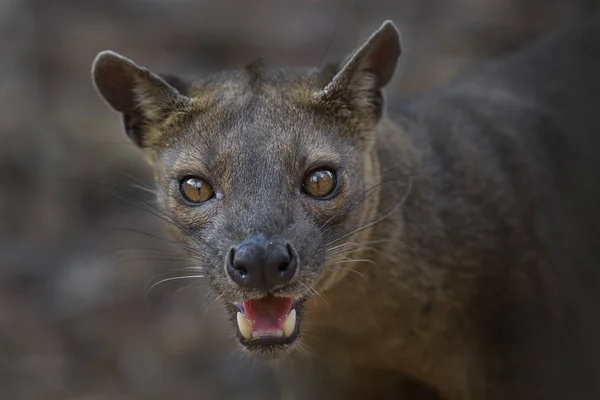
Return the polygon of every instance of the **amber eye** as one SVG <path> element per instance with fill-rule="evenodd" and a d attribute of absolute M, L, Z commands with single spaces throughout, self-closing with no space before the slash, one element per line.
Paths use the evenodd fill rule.
<path fill-rule="evenodd" d="M 197 177 L 190 177 L 183 179 L 180 183 L 180 191 L 183 197 L 189 202 L 198 204 L 206 201 L 212 198 L 214 194 L 213 189 L 209 183 L 202 179 Z"/>
<path fill-rule="evenodd" d="M 317 169 L 308 173 L 303 184 L 304 191 L 309 195 L 315 198 L 324 198 L 332 194 L 336 187 L 337 181 L 335 173 L 331 170 L 327 169 Z"/>

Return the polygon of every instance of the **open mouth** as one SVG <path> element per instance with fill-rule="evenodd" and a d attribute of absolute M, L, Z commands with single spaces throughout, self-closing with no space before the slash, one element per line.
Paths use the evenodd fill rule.
<path fill-rule="evenodd" d="M 302 303 L 303 299 L 297 299 L 277 297 L 270 295 L 259 299 L 248 300 L 241 303 L 234 303 L 237 309 L 237 315 L 238 337 L 243 346 L 250 347 L 271 346 L 292 344 L 299 337 L 299 321 L 297 307 Z"/>

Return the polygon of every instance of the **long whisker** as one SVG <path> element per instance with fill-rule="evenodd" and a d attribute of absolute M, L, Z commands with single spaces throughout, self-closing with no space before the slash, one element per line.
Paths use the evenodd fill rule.
<path fill-rule="evenodd" d="M 91 182 L 102 188 L 109 193 L 123 200 L 129 204 L 150 214 L 176 227 L 189 234 L 192 238 L 205 243 L 203 239 L 199 237 L 192 231 L 182 226 L 175 221 L 166 213 L 139 196 L 128 193 L 118 188 L 108 185 L 95 182 Z M 123 196 L 127 195 L 132 197 L 140 202 L 150 209 L 138 206 L 129 199 Z"/>
<path fill-rule="evenodd" d="M 209 303 L 208 304 L 204 310 L 204 313 L 205 319 L 208 312 L 212 306 L 214 304 L 220 299 L 226 295 L 227 291 L 227 289 L 226 288 L 221 294 L 216 297 Z"/>
<path fill-rule="evenodd" d="M 153 280 L 159 280 L 165 277 L 170 277 L 174 275 L 177 276 L 185 276 L 183 275 L 179 275 L 180 273 L 189 272 L 196 272 L 194 273 L 202 272 L 202 268 L 194 267 L 181 267 L 183 268 L 178 268 L 174 270 L 170 270 L 166 272 L 160 274 L 156 276 Z"/>
<path fill-rule="evenodd" d="M 200 256 L 204 256 L 195 249 L 191 247 L 177 241 L 168 239 L 155 235 L 145 232 L 139 231 L 135 229 L 129 228 L 116 227 L 112 227 L 108 229 L 119 231 L 130 232 L 149 237 L 169 243 L 173 244 L 189 251 Z"/>
<path fill-rule="evenodd" d="M 338 251 L 330 253 L 326 253 L 328 258 L 331 259 L 335 259 L 341 256 L 345 256 L 353 254 L 358 251 L 382 252 L 382 250 L 373 247 L 367 246 L 359 246 L 352 248 L 346 249 L 342 251 Z"/>
<path fill-rule="evenodd" d="M 338 27 L 341 12 L 342 0 L 339 0 L 337 6 L 334 27 L 329 39 L 325 50 L 315 70 L 311 79 L 311 83 L 313 84 L 318 75 L 320 69 L 325 58 L 329 52 L 334 40 Z"/>
<path fill-rule="evenodd" d="M 373 226 L 381 222 L 387 218 L 392 213 L 381 216 L 383 217 L 376 218 L 370 222 L 362 225 L 336 238 L 330 241 L 327 245 L 333 244 L 338 242 L 348 237 L 360 232 Z"/>
<path fill-rule="evenodd" d="M 194 232 L 184 227 L 180 224 L 175 221 L 163 211 L 152 205 L 145 200 L 139 197 L 125 192 L 120 189 L 113 187 L 109 185 L 101 184 L 96 182 L 92 182 L 106 191 L 127 202 L 131 205 L 135 205 L 131 201 L 118 193 L 125 193 L 131 196 L 137 200 L 141 202 L 146 206 L 150 208 L 150 210 L 142 207 L 137 207 L 140 209 L 147 212 L 176 227 L 183 231 L 189 235 L 194 239 L 204 244 L 213 250 L 211 246 L 203 239 Z"/>
<path fill-rule="evenodd" d="M 367 283 L 367 279 L 365 275 L 354 269 L 350 268 L 335 268 L 330 265 L 326 265 L 323 269 L 323 272 L 350 272 L 356 274 L 362 278 Z"/>
<path fill-rule="evenodd" d="M 410 178 L 408 181 L 408 187 L 404 196 L 389 212 L 381 214 L 375 217 L 372 221 L 362 225 L 326 243 L 323 247 L 327 247 L 359 232 L 371 227 L 381 222 L 386 219 L 390 216 L 394 214 L 405 202 L 408 196 L 411 191 L 412 185 L 412 181 Z"/>
<path fill-rule="evenodd" d="M 117 171 L 117 173 L 130 179 L 136 182 L 140 185 L 145 188 L 150 189 L 150 187 L 143 181 L 139 178 L 129 173 L 122 171 Z"/>
<path fill-rule="evenodd" d="M 128 250 L 145 251 L 155 252 L 161 255 L 179 257 L 177 256 L 187 257 L 183 255 L 178 253 L 170 252 L 160 249 L 147 247 L 121 247 L 113 249 L 101 253 L 97 255 L 90 259 L 86 260 L 86 264 L 91 264 L 105 257 L 124 251 Z"/>
<path fill-rule="evenodd" d="M 205 275 L 188 275 L 186 276 L 180 276 L 162 279 L 157 282 L 153 283 L 148 289 L 148 293 L 152 291 L 155 288 L 160 285 L 170 281 L 188 279 L 200 279 L 205 278 Z"/>
<path fill-rule="evenodd" d="M 382 182 L 367 189 L 363 192 L 350 201 L 344 208 L 340 209 L 335 213 L 327 220 L 323 223 L 319 229 L 322 233 L 328 226 L 332 221 L 339 217 L 346 215 L 351 211 L 357 206 L 367 199 L 368 197 L 374 193 L 374 190 L 381 186 Z"/>
<path fill-rule="evenodd" d="M 339 210 L 333 215 L 324 223 L 323 223 L 319 229 L 320 232 L 324 232 L 328 228 L 328 224 L 329 224 L 337 218 L 343 217 L 347 215 L 359 205 L 365 201 L 372 195 L 377 192 L 375 190 L 379 188 L 384 185 L 395 183 L 405 182 L 405 179 L 391 179 L 384 181 L 380 182 L 367 189 L 350 201 L 348 203 L 345 207 Z M 406 174 L 401 178 L 408 178 L 409 183 L 411 174 Z"/>
<path fill-rule="evenodd" d="M 326 250 L 326 256 L 329 258 L 333 258 L 344 255 L 353 253 L 357 251 L 368 251 L 378 253 L 385 253 L 386 250 L 374 246 L 362 245 L 359 244 L 355 246 L 342 248 L 338 249 L 334 251 L 330 251 Z M 392 239 L 383 242 L 392 242 Z"/>
<path fill-rule="evenodd" d="M 190 260 L 182 258 L 157 257 L 129 257 L 131 258 L 126 258 L 121 260 L 125 262 L 140 261 L 166 261 L 170 262 L 188 264 L 193 265 L 195 264 L 193 260 Z"/>
<path fill-rule="evenodd" d="M 158 193 L 159 192 L 154 189 L 149 188 L 142 185 L 136 184 L 131 184 L 130 186 L 154 195 L 156 196 Z"/>
<path fill-rule="evenodd" d="M 375 265 L 376 264 L 373 260 L 367 259 L 343 259 L 345 260 L 341 260 L 328 263 L 327 266 L 338 265 L 336 264 L 352 263 L 356 263 L 363 262 Z"/>
<path fill-rule="evenodd" d="M 363 242 L 347 242 L 327 249 L 328 252 L 331 251 L 347 246 L 351 245 L 354 246 L 358 246 L 369 245 L 373 244 L 386 243 L 392 241 L 389 239 L 378 239 L 380 240 L 375 240 Z"/>
<path fill-rule="evenodd" d="M 324 302 L 326 304 L 329 306 L 329 304 L 328 300 L 324 297 L 322 293 L 321 293 L 316 289 L 305 284 L 301 282 L 299 282 L 301 286 L 302 286 L 308 291 L 320 297 Z"/>

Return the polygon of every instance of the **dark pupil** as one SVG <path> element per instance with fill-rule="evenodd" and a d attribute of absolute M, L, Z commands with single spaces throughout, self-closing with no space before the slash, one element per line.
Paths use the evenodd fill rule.
<path fill-rule="evenodd" d="M 310 182 L 313 190 L 317 195 L 322 195 L 326 194 L 331 188 L 331 173 L 328 171 L 319 171 L 312 174 L 310 178 Z"/>
<path fill-rule="evenodd" d="M 200 200 L 202 197 L 203 185 L 202 181 L 195 179 L 188 179 L 186 183 L 186 193 L 190 198 L 192 200 Z"/>

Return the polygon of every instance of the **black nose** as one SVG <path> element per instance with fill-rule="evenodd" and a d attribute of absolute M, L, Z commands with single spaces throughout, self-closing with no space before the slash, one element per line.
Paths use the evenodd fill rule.
<path fill-rule="evenodd" d="M 279 238 L 273 239 L 268 239 L 264 236 L 260 235 L 247 239 L 231 250 L 228 257 L 227 268 L 230 277 L 239 285 L 243 287 L 268 291 L 291 280 L 297 271 L 297 258 L 296 253 L 290 244 Z"/>

